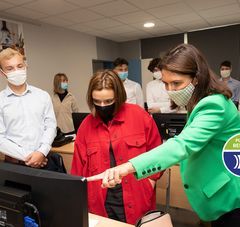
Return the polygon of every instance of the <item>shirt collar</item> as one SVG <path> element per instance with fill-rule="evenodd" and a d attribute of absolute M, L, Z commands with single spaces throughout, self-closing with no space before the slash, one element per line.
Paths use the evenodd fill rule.
<path fill-rule="evenodd" d="M 32 87 L 30 85 L 26 84 L 26 89 L 21 95 L 17 94 L 13 91 L 12 90 L 7 84 L 7 86 L 5 92 L 6 92 L 6 96 L 12 96 L 10 95 L 18 96 L 22 96 L 29 92 L 32 92 Z"/>

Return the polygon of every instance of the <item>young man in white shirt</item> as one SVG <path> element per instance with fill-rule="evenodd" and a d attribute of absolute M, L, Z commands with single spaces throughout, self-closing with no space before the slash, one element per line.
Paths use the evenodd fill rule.
<path fill-rule="evenodd" d="M 36 168 L 44 167 L 47 163 L 47 155 L 51 149 L 51 145 L 56 135 L 56 121 L 50 96 L 48 93 L 38 88 L 31 86 L 26 83 L 27 75 L 26 66 L 23 55 L 14 49 L 8 48 L 0 51 L 0 75 L 5 77 L 8 83 L 6 89 L 0 92 L 0 150 L 5 156 L 5 160 L 18 164 L 24 164 Z"/>
<path fill-rule="evenodd" d="M 139 83 L 136 82 L 129 79 L 128 78 L 128 61 L 122 58 L 118 58 L 113 62 L 114 68 L 114 70 L 118 75 L 123 82 L 124 87 L 127 94 L 127 98 L 126 102 L 128 103 L 137 104 L 143 108 L 144 106 L 143 94 L 142 89 Z"/>
<path fill-rule="evenodd" d="M 161 62 L 161 58 L 155 58 L 150 61 L 150 62 L 148 66 L 148 70 L 153 73 L 154 80 L 151 81 L 147 84 L 146 89 L 147 102 L 148 108 L 148 112 L 152 114 L 155 113 L 166 113 L 177 112 L 177 109 L 171 109 L 171 102 L 169 96 L 166 91 L 165 86 L 161 79 L 162 75 L 159 66 Z"/>

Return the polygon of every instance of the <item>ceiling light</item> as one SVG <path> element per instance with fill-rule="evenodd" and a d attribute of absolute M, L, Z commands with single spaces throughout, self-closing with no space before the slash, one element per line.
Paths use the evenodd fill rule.
<path fill-rule="evenodd" d="M 156 25 L 152 22 L 147 22 L 146 24 L 145 22 L 143 26 L 146 28 L 150 28 L 155 26 Z"/>

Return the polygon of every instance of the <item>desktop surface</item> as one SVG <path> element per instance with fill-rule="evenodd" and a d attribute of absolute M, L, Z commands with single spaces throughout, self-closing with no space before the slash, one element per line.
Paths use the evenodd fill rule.
<path fill-rule="evenodd" d="M 116 227 L 134 227 L 134 225 L 129 224 L 122 222 L 111 219 L 110 218 L 102 217 L 101 216 L 90 213 L 89 214 L 89 227 L 94 227 L 92 226 L 101 227 L 111 227 L 109 226 Z"/>

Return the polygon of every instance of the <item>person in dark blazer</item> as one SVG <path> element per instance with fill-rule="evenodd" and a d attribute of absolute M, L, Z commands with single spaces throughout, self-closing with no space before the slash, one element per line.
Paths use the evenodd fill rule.
<path fill-rule="evenodd" d="M 136 157 L 123 164 L 107 170 L 101 174 L 88 178 L 89 181 L 102 179 L 102 187 L 112 187 L 122 181 L 122 178 L 130 173 L 135 173 L 136 178 L 140 179 L 165 169 L 175 164 L 180 163 L 180 170 L 185 192 L 192 207 L 201 219 L 205 221 L 211 221 L 213 227 L 231 227 L 239 226 L 240 220 L 240 178 L 228 169 L 223 157 L 225 145 L 228 140 L 232 138 L 240 142 L 240 115 L 231 99 L 231 92 L 225 85 L 221 84 L 217 78 L 210 69 L 205 59 L 198 49 L 191 45 L 185 44 L 181 44 L 168 52 L 163 59 L 161 67 L 162 69 L 162 80 L 165 84 L 170 98 L 179 106 L 186 106 L 188 113 L 188 119 L 185 127 L 179 135 L 169 140 L 162 145 Z"/>

